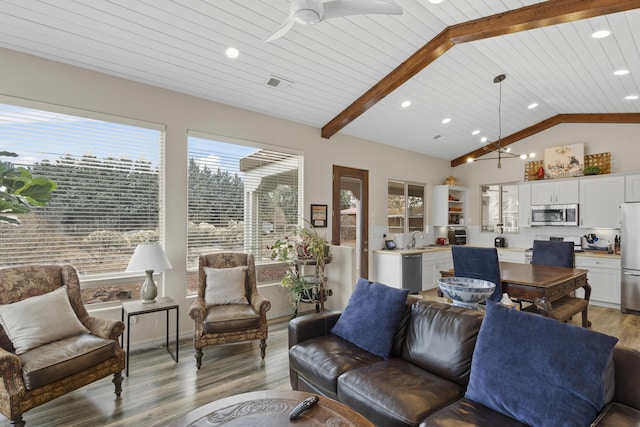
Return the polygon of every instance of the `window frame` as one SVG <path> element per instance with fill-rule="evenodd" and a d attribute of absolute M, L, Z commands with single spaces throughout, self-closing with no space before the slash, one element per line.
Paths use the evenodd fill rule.
<path fill-rule="evenodd" d="M 157 155 L 158 161 L 158 204 L 157 208 L 158 216 L 158 242 L 164 244 L 165 228 L 165 219 L 166 213 L 163 208 L 164 204 L 166 135 L 166 128 L 164 124 L 73 107 L 14 97 L 4 95 L 0 95 L 0 103 L 17 107 L 41 111 L 47 113 L 58 114 L 119 125 L 141 128 L 159 132 L 160 136 Z M 102 287 L 112 287 L 120 285 L 134 286 L 141 285 L 140 279 L 145 277 L 144 272 L 127 272 L 126 268 L 121 271 L 117 271 L 93 273 L 79 273 L 81 289 L 94 289 Z M 111 300 L 103 302 L 84 303 L 103 307 L 114 306 L 120 304 L 120 300 Z M 20 148 L 7 147 L 7 149 L 2 148 L 1 151 L 12 151 L 21 156 Z M 46 261 L 50 263 L 56 262 L 62 264 L 64 260 L 52 260 Z M 158 279 L 162 280 L 161 274 Z"/>
<path fill-rule="evenodd" d="M 191 161 L 191 152 L 189 146 L 189 142 L 190 138 L 202 139 L 220 143 L 236 145 L 257 150 L 267 150 L 279 153 L 298 157 L 297 181 L 298 195 L 298 205 L 296 209 L 296 215 L 298 219 L 295 227 L 304 227 L 304 209 L 305 205 L 304 196 L 304 163 L 305 159 L 303 151 L 269 144 L 262 142 L 237 138 L 206 132 L 190 129 L 187 130 L 187 162 Z M 265 284 L 280 280 L 281 278 L 261 280 L 261 276 L 264 270 L 288 268 L 288 263 L 262 258 L 256 255 L 255 259 L 258 284 Z M 243 241 L 241 251 L 248 253 L 253 253 L 252 249 L 246 246 L 247 236 L 246 228 L 243 232 Z M 197 265 L 190 264 L 187 258 L 187 275 L 192 274 L 198 270 Z M 187 234 L 187 257 L 190 250 L 189 245 L 189 238 Z M 188 170 L 187 172 L 187 186 L 189 181 Z M 189 213 L 187 213 L 187 223 L 189 223 Z M 243 218 L 246 218 L 246 212 L 243 212 Z M 255 226 L 252 230 L 257 233 Z M 187 211 L 189 208 L 189 203 L 187 203 Z M 187 295 L 193 295 L 190 291 Z M 257 239 L 253 235 L 252 239 Z M 211 154 L 215 154 L 212 150 Z"/>
<path fill-rule="evenodd" d="M 502 233 L 516 234 L 520 232 L 519 217 L 519 189 L 518 182 L 503 182 L 505 183 L 482 184 L 479 186 L 480 220 L 480 232 L 486 232 L 493 233 L 497 232 Z M 490 230 L 488 226 L 484 225 L 485 217 L 484 219 L 485 212 L 483 191 L 484 187 L 493 187 L 497 185 L 499 191 L 497 206 L 499 211 L 498 216 L 499 220 Z M 503 196 L 504 192 L 503 187 L 507 186 L 515 188 L 515 205 L 518 210 L 510 212 L 515 220 L 517 225 L 508 226 L 505 224 L 504 203 Z M 501 227 L 501 230 L 496 230 L 496 227 Z"/>

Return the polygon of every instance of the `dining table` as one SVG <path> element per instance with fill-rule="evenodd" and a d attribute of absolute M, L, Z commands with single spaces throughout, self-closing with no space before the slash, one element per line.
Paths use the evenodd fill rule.
<path fill-rule="evenodd" d="M 510 262 L 500 262 L 501 286 L 503 293 L 507 293 L 509 297 L 521 301 L 531 302 L 537 311 L 545 316 L 565 321 L 571 316 L 579 312 L 583 312 L 583 326 L 587 327 L 590 323 L 587 318 L 587 308 L 591 292 L 591 288 L 587 280 L 588 270 L 582 269 L 534 264 L 525 264 Z M 455 277 L 455 271 L 451 269 L 440 272 L 443 277 Z M 575 290 L 584 289 L 584 296 L 575 296 Z"/>

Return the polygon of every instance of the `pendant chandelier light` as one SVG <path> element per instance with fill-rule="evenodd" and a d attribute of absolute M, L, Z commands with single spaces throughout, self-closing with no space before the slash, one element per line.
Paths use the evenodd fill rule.
<path fill-rule="evenodd" d="M 473 162 L 479 160 L 498 160 L 497 167 L 501 169 L 501 163 L 502 159 L 513 158 L 519 158 L 524 160 L 526 159 L 535 157 L 535 153 L 525 154 L 519 154 L 511 153 L 511 149 L 502 146 L 502 116 L 501 112 L 502 108 L 502 83 L 506 78 L 506 74 L 500 74 L 493 79 L 494 83 L 499 85 L 498 119 L 498 134 L 497 147 L 493 149 L 489 149 L 488 147 L 482 147 L 486 150 L 490 151 L 494 151 L 498 154 L 494 157 L 468 158 L 466 162 Z"/>

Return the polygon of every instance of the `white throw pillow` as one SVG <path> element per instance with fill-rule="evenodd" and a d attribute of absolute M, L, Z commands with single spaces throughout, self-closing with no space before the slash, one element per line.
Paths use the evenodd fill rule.
<path fill-rule="evenodd" d="M 75 335 L 89 331 L 79 320 L 69 301 L 66 288 L 64 286 L 42 295 L 31 297 L 12 304 L 0 305 L 0 322 L 14 346 L 16 354 L 20 355 L 33 348 Z"/>
<path fill-rule="evenodd" d="M 229 304 L 235 304 L 248 303 L 245 294 L 245 285 L 247 266 L 241 266 L 241 267 L 221 268 L 204 267 L 206 278 L 205 301 L 207 306 Z"/>

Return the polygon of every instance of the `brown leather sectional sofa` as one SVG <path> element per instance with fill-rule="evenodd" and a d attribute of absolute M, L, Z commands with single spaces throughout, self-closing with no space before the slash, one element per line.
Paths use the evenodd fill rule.
<path fill-rule="evenodd" d="M 472 357 L 483 317 L 482 313 L 431 301 L 417 301 L 409 306 L 395 337 L 390 359 L 384 360 L 330 333 L 341 313 L 337 312 L 317 313 L 293 319 L 289 325 L 290 380 L 293 390 L 308 391 L 338 400 L 359 412 L 379 427 L 410 426 L 526 426 L 520 422 L 464 397 L 469 381 Z M 640 426 L 640 352 L 618 346 L 614 350 L 615 376 L 615 395 L 592 425 L 603 426 Z"/>

